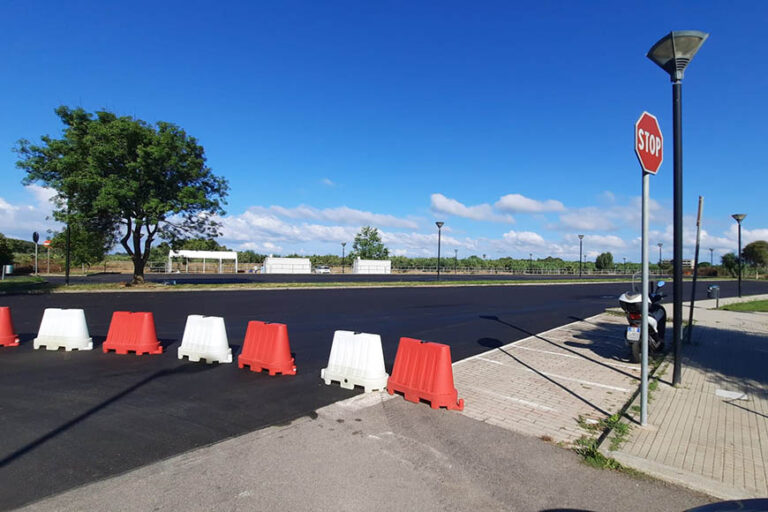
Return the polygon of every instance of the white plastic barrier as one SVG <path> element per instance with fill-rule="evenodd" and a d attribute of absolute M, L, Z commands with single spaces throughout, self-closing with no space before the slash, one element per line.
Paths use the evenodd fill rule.
<path fill-rule="evenodd" d="M 327 369 L 321 369 L 321 377 L 328 386 L 333 381 L 338 381 L 341 387 L 347 389 L 353 389 L 356 385 L 364 388 L 366 392 L 385 389 L 389 377 L 385 370 L 383 354 L 380 336 L 376 334 L 358 333 L 347 331 L 335 331 Z"/>
<path fill-rule="evenodd" d="M 357 274 L 391 274 L 391 260 L 362 260 L 358 258 L 353 261 L 352 273 Z"/>
<path fill-rule="evenodd" d="M 228 344 L 228 340 L 223 317 L 208 317 L 200 315 L 189 315 L 185 327 L 181 345 L 178 350 L 178 358 L 188 357 L 189 361 L 197 362 L 203 359 L 209 364 L 214 362 L 225 363 L 232 363 L 232 351 Z"/>
<path fill-rule="evenodd" d="M 79 350 L 92 350 L 93 344 L 88 329 L 83 309 L 71 309 L 45 308 L 38 335 L 33 341 L 33 349 L 39 349 L 43 347 L 48 350 L 57 350 L 63 347 L 66 351 Z"/>

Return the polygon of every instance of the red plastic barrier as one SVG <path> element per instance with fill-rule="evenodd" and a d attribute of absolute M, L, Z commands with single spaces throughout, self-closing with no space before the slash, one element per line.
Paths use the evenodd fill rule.
<path fill-rule="evenodd" d="M 249 321 L 242 350 L 238 358 L 238 368 L 249 366 L 251 371 L 260 372 L 266 370 L 272 375 L 280 374 L 287 375 L 296 375 L 295 361 L 291 354 L 287 328 L 285 324 L 256 321 Z"/>
<path fill-rule="evenodd" d="M 137 312 L 117 311 L 113 313 L 107 337 L 102 347 L 104 353 L 114 351 L 118 354 L 127 354 L 133 351 L 136 355 L 149 354 L 161 354 L 163 350 L 162 346 L 157 340 L 153 314 L 149 312 Z"/>
<path fill-rule="evenodd" d="M 0 307 L 0 346 L 10 347 L 19 345 L 19 337 L 15 334 L 11 315 L 11 311 L 9 307 Z"/>
<path fill-rule="evenodd" d="M 458 393 L 454 386 L 450 350 L 448 345 L 424 341 L 403 337 L 400 341 L 393 369 L 387 385 L 387 391 L 391 396 L 395 392 L 403 393 L 406 400 L 416 402 L 423 400 L 429 401 L 432 408 L 445 407 L 449 409 L 462 411 L 464 407 L 464 399 L 457 399 Z"/>

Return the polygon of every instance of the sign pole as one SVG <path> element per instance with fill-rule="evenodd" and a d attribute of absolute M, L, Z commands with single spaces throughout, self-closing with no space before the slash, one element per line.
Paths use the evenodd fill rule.
<path fill-rule="evenodd" d="M 701 221 L 703 205 L 703 197 L 699 196 L 698 206 L 696 242 L 694 260 L 694 268 L 691 292 L 691 299 L 689 307 L 689 317 L 686 341 L 687 345 L 691 343 L 692 337 L 693 322 L 696 288 L 699 265 L 700 237 L 701 233 Z"/>
<path fill-rule="evenodd" d="M 635 124 L 635 152 L 641 165 L 642 171 L 641 267 L 642 271 L 641 314 L 641 426 L 647 426 L 648 387 L 649 317 L 649 256 L 648 252 L 649 202 L 649 188 L 650 174 L 657 174 L 663 160 L 663 137 L 656 117 L 644 111 Z"/>
<path fill-rule="evenodd" d="M 641 425 L 646 427 L 647 423 L 648 387 L 648 309 L 649 285 L 648 230 L 649 220 L 648 222 L 649 181 L 650 175 L 646 172 L 642 172 L 642 254 L 641 258 L 642 272 L 642 284 L 641 299 L 642 303 L 641 336 L 641 347 L 642 351 L 641 366 Z"/>

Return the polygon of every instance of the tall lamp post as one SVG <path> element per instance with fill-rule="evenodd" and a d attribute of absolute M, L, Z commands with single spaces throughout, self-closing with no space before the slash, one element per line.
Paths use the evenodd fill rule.
<path fill-rule="evenodd" d="M 532 253 L 529 253 L 529 270 L 532 275 L 533 272 L 532 257 Z"/>
<path fill-rule="evenodd" d="M 441 229 L 445 223 L 441 221 L 434 222 L 438 228 L 438 249 L 437 272 L 437 280 L 441 279 L 440 278 L 440 269 L 441 247 Z"/>
<path fill-rule="evenodd" d="M 584 235 L 580 234 L 578 235 L 580 247 L 579 266 L 579 276 L 581 279 L 582 275 L 582 259 L 583 241 Z"/>
<path fill-rule="evenodd" d="M 646 56 L 669 74 L 673 87 L 673 133 L 674 157 L 673 190 L 674 203 L 673 214 L 673 304 L 674 358 L 673 386 L 681 383 L 682 335 L 682 269 L 683 203 L 682 154 L 682 81 L 685 69 L 709 35 L 700 31 L 673 31 L 662 38 L 652 46 Z"/>
<path fill-rule="evenodd" d="M 658 262 L 660 268 L 662 264 L 662 251 L 663 243 L 660 242 L 657 244 L 659 248 L 659 260 Z"/>
<path fill-rule="evenodd" d="M 742 295 L 742 268 L 741 229 L 741 225 L 743 220 L 746 216 L 746 214 L 733 214 L 732 218 L 737 221 L 738 225 L 738 296 L 741 297 Z"/>
<path fill-rule="evenodd" d="M 714 250 L 713 248 L 709 248 L 710 254 L 710 265 L 713 266 L 713 254 Z"/>
<path fill-rule="evenodd" d="M 346 242 L 342 242 L 341 244 L 342 248 L 342 275 L 345 271 L 345 250 Z"/>

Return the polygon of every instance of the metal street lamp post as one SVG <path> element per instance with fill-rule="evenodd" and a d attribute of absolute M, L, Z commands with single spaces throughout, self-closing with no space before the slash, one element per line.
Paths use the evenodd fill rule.
<path fill-rule="evenodd" d="M 662 263 L 662 252 L 663 242 L 662 244 L 661 242 L 657 244 L 659 248 L 659 267 L 661 267 Z"/>
<path fill-rule="evenodd" d="M 673 140 L 674 150 L 673 195 L 674 199 L 673 218 L 673 299 L 674 361 L 673 386 L 681 383 L 682 337 L 682 255 L 683 247 L 682 238 L 683 234 L 682 153 L 682 97 L 681 82 L 686 68 L 709 34 L 699 31 L 672 31 L 654 44 L 646 56 L 668 73 L 673 85 Z"/>
<path fill-rule="evenodd" d="M 581 279 L 582 275 L 582 262 L 583 256 L 582 258 L 583 242 L 584 235 L 580 234 L 578 235 L 580 247 L 579 266 L 579 276 Z"/>
<path fill-rule="evenodd" d="M 37 232 L 33 232 L 33 236 L 32 237 L 35 247 L 35 255 L 34 274 L 38 276 L 38 249 L 39 235 Z"/>
<path fill-rule="evenodd" d="M 437 272 L 437 280 L 441 279 L 440 278 L 440 269 L 441 247 L 441 229 L 444 224 L 444 222 L 440 221 L 435 222 L 435 223 L 438 228 L 438 249 Z"/>
<path fill-rule="evenodd" d="M 623 260 L 623 271 L 625 275 L 626 273 L 627 268 L 626 265 L 626 257 L 624 257 Z"/>
<path fill-rule="evenodd" d="M 713 248 L 709 248 L 710 254 L 710 265 L 713 266 L 713 254 L 714 250 Z"/>
<path fill-rule="evenodd" d="M 346 242 L 343 242 L 341 243 L 342 247 L 342 275 L 345 271 L 345 250 Z"/>
<path fill-rule="evenodd" d="M 532 257 L 532 253 L 529 253 L 529 270 L 532 275 L 533 272 Z"/>
<path fill-rule="evenodd" d="M 732 217 L 737 221 L 738 225 L 738 296 L 741 297 L 742 295 L 742 267 L 741 230 L 741 224 L 743 220 L 746 216 L 746 214 L 733 214 Z"/>

